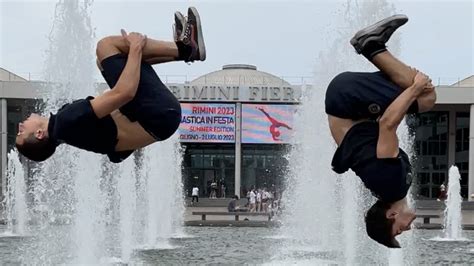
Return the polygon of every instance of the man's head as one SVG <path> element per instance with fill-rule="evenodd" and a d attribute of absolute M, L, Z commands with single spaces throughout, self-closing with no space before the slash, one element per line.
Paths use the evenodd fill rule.
<path fill-rule="evenodd" d="M 386 203 L 378 200 L 368 211 L 365 218 L 367 234 L 375 241 L 390 248 L 400 248 L 400 244 L 394 237 L 405 231 L 410 230 L 411 224 L 416 217 L 414 212 L 406 206 L 406 201 L 401 201 L 393 203 Z"/>
<path fill-rule="evenodd" d="M 16 146 L 19 152 L 26 157 L 31 160 L 36 161 L 43 161 L 50 157 L 55 151 L 56 147 L 55 143 L 51 142 L 48 136 L 48 119 L 37 114 L 32 114 L 24 121 L 18 124 L 18 131 L 16 139 Z"/>

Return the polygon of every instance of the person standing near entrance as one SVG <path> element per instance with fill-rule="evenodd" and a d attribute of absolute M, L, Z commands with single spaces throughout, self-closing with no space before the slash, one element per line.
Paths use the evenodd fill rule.
<path fill-rule="evenodd" d="M 256 193 L 256 210 L 257 212 L 261 212 L 262 210 L 261 211 L 262 203 L 262 194 L 260 189 L 258 189 Z"/>
<path fill-rule="evenodd" d="M 221 185 L 221 195 L 220 193 L 221 198 L 225 198 L 226 196 L 226 188 L 225 184 L 221 181 L 222 182 Z"/>
<path fill-rule="evenodd" d="M 440 189 L 439 195 L 437 201 L 443 201 L 447 199 L 447 193 L 446 186 L 443 184 L 441 184 Z"/>
<path fill-rule="evenodd" d="M 196 199 L 196 202 L 199 202 L 199 188 L 196 186 L 195 185 L 192 189 L 192 202 L 193 204 Z"/>
<path fill-rule="evenodd" d="M 251 212 L 255 212 L 256 204 L 256 195 L 254 191 L 254 189 L 251 189 L 249 196 L 249 211 Z"/>
<path fill-rule="evenodd" d="M 209 198 L 212 199 L 216 199 L 217 197 L 217 183 L 214 179 L 211 184 L 211 192 Z"/>
<path fill-rule="evenodd" d="M 269 198 L 269 193 L 265 187 L 262 191 L 262 210 L 263 212 L 267 212 L 268 205 L 267 205 Z"/>

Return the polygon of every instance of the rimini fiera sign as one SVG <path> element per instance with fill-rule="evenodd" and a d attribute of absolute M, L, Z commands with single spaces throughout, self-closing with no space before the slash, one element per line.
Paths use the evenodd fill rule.
<path fill-rule="evenodd" d="M 168 87 L 180 101 L 199 101 L 238 102 L 270 102 L 293 103 L 298 103 L 301 96 L 301 86 L 231 86 L 220 86 L 198 85 L 174 84 L 167 84 Z"/>

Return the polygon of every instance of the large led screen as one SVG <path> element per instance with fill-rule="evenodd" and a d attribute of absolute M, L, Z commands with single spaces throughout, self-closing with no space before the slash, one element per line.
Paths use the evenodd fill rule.
<path fill-rule="evenodd" d="M 244 104 L 242 107 L 242 143 L 266 143 L 270 144 L 275 143 L 289 143 L 292 137 L 294 129 L 293 130 L 294 115 L 296 111 L 296 105 L 272 105 L 250 104 Z"/>
<path fill-rule="evenodd" d="M 185 103 L 181 103 L 182 111 L 182 117 L 181 124 L 179 128 L 179 140 L 182 142 L 198 142 L 203 143 L 207 142 L 218 143 L 235 143 L 235 116 L 236 110 L 234 104 L 205 104 Z"/>

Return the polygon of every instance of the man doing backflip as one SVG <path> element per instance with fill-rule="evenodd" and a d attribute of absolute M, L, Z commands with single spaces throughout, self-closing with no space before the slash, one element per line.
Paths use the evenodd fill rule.
<path fill-rule="evenodd" d="M 175 12 L 175 42 L 153 40 L 139 33 L 127 33 L 122 29 L 122 36 L 108 36 L 97 43 L 97 58 L 98 66 L 111 89 L 96 97 L 90 96 L 65 105 L 48 118 L 35 114 L 30 115 L 26 120 L 19 124 L 16 145 L 19 152 L 31 160 L 42 161 L 48 158 L 54 153 L 57 146 L 64 143 L 86 150 L 107 155 L 112 162 L 121 162 L 137 149 L 168 138 L 177 130 L 181 120 L 181 111 L 180 104 L 174 95 L 169 91 L 156 74 L 151 65 L 171 61 L 205 61 L 206 55 L 199 14 L 195 8 L 189 7 L 187 23 L 181 13 Z"/>
<path fill-rule="evenodd" d="M 434 88 L 428 76 L 404 64 L 388 52 L 385 45 L 395 30 L 407 22 L 408 18 L 403 15 L 394 15 L 359 31 L 350 41 L 358 53 L 363 55 L 378 68 L 381 72 L 367 73 L 344 72 L 335 77 L 329 85 L 326 93 L 325 106 L 331 133 L 338 146 L 332 161 L 333 170 L 339 174 L 351 169 L 360 177 L 364 184 L 379 199 L 368 211 L 365 218 L 367 233 L 371 238 L 388 247 L 401 247 L 394 237 L 409 229 L 416 215 L 407 205 L 406 196 L 412 180 L 412 171 L 408 156 L 399 146 L 396 130 L 407 113 L 419 113 L 429 111 L 434 105 L 436 98 Z"/>

